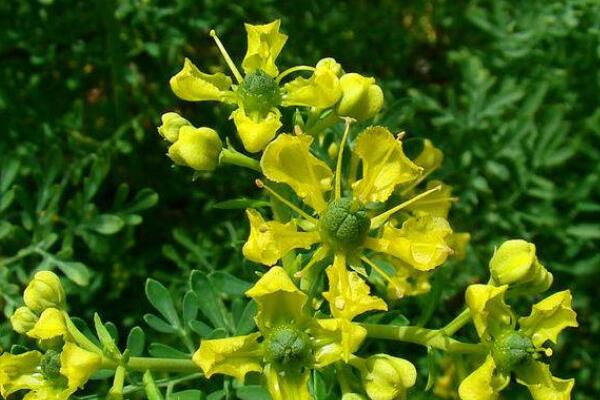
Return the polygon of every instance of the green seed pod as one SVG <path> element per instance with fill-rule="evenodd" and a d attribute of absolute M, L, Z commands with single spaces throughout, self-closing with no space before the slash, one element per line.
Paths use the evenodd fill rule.
<path fill-rule="evenodd" d="M 62 376 L 60 373 L 61 365 L 61 353 L 57 351 L 53 350 L 48 350 L 41 358 L 40 368 L 43 376 L 49 380 L 54 380 Z"/>
<path fill-rule="evenodd" d="M 246 113 L 258 112 L 263 116 L 267 114 L 271 109 L 278 106 L 281 102 L 281 95 L 279 87 L 276 81 L 262 70 L 258 69 L 248 74 L 239 87 L 238 92 L 242 101 L 243 107 Z"/>
<path fill-rule="evenodd" d="M 348 251 L 354 250 L 362 245 L 368 234 L 370 226 L 370 219 L 366 211 L 361 207 L 360 203 L 350 198 L 341 198 L 330 202 L 322 214 L 319 221 L 319 229 L 323 241 L 335 249 L 340 249 Z"/>
<path fill-rule="evenodd" d="M 530 338 L 518 332 L 509 331 L 502 334 L 494 340 L 492 348 L 492 356 L 499 369 L 505 372 L 511 371 L 516 367 L 533 357 L 535 350 L 534 346 Z"/>
<path fill-rule="evenodd" d="M 308 366 L 312 361 L 312 348 L 309 336 L 305 333 L 292 326 L 283 326 L 274 329 L 268 336 L 264 342 L 265 354 L 267 361 L 274 365 L 278 370 L 297 370 Z"/>

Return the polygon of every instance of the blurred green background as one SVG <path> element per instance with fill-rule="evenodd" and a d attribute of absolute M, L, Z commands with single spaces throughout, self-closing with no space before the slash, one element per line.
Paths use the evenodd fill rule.
<path fill-rule="evenodd" d="M 289 38 L 278 65 L 313 64 L 322 57 L 333 56 L 347 70 L 375 76 L 386 92 L 386 107 L 377 122 L 413 136 L 429 138 L 446 153 L 440 177 L 453 186 L 459 200 L 450 217 L 455 229 L 473 234 L 467 260 L 434 277 L 433 291 L 422 300 L 429 326 L 440 326 L 460 310 L 465 284 L 486 279 L 487 262 L 495 246 L 508 237 L 535 241 L 540 259 L 555 274 L 555 290 L 572 289 L 581 327 L 564 335 L 551 365 L 556 376 L 577 378 L 573 397 L 579 400 L 600 398 L 600 309 L 596 305 L 600 272 L 600 3 L 596 0 L 464 1 L 361 1 L 307 0 L 303 2 L 198 0 L 161 1 L 143 0 L 21 0 L 0 2 L 0 302 L 6 314 L 16 307 L 24 283 L 36 268 L 55 267 L 67 275 L 72 306 L 81 317 L 90 318 L 95 308 L 119 326 L 131 327 L 149 306 L 137 300 L 148 275 L 168 284 L 173 292 L 182 292 L 190 269 L 225 270 L 253 280 L 240 251 L 247 229 L 242 211 L 213 209 L 217 202 L 244 196 L 257 198 L 252 176 L 224 167 L 210 176 L 193 177 L 189 170 L 172 168 L 163 143 L 155 129 L 163 112 L 177 110 L 195 123 L 228 132 L 233 128 L 224 107 L 180 102 L 169 90 L 168 79 L 180 69 L 185 55 L 204 68 L 225 68 L 207 32 L 214 27 L 236 61 L 243 57 L 246 39 L 243 22 L 264 23 L 279 17 Z M 6 346 L 12 337 L 3 322 L 1 344 Z"/>

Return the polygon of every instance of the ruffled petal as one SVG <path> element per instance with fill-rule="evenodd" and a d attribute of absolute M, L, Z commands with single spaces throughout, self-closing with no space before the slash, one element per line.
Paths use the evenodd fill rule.
<path fill-rule="evenodd" d="M 464 379 L 459 386 L 459 395 L 462 400 L 493 400 L 498 399 L 500 391 L 506 387 L 510 380 L 510 376 L 496 373 L 496 366 L 491 355 L 488 355 L 483 364 Z"/>
<path fill-rule="evenodd" d="M 324 59 L 318 63 L 312 76 L 308 78 L 299 77 L 284 85 L 283 105 L 288 106 L 299 106 L 314 107 L 320 109 L 329 108 L 336 104 L 342 95 L 342 89 L 336 72 L 340 67 L 335 61 L 331 62 L 332 59 Z"/>
<path fill-rule="evenodd" d="M 426 190 L 429 190 L 439 186 L 440 190 L 434 192 L 408 205 L 406 209 L 417 215 L 429 215 L 446 219 L 447 217 L 453 201 L 452 194 L 452 187 L 440 181 L 432 180 L 427 183 Z"/>
<path fill-rule="evenodd" d="M 506 285 L 498 287 L 490 285 L 476 284 L 469 286 L 466 291 L 466 302 L 471 312 L 472 319 L 478 333 L 479 337 L 486 341 L 490 341 L 492 337 L 497 337 L 503 331 L 514 328 L 515 323 L 513 314 L 510 308 L 505 302 L 504 296 L 508 287 Z"/>
<path fill-rule="evenodd" d="M 405 156 L 402 147 L 402 142 L 394 137 L 388 129 L 378 126 L 365 129 L 358 137 L 354 152 L 362 161 L 362 178 L 353 184 L 354 196 L 364 203 L 373 202 L 382 202 L 388 199 L 397 185 L 415 180 L 421 172 L 421 168 L 416 165 Z"/>
<path fill-rule="evenodd" d="M 246 114 L 242 108 L 237 108 L 231 115 L 237 130 L 239 136 L 246 151 L 253 153 L 260 152 L 271 142 L 282 125 L 280 120 L 281 116 L 278 110 L 270 112 L 263 118 L 258 117 L 254 118 Z"/>
<path fill-rule="evenodd" d="M 328 165 L 310 153 L 310 146 L 312 142 L 312 137 L 304 135 L 297 136 L 286 134 L 281 134 L 265 148 L 261 161 L 261 165 L 264 175 L 271 180 L 289 185 L 303 201 L 318 212 L 322 211 L 326 207 L 327 203 L 324 198 L 325 192 L 331 190 L 333 173 Z"/>
<path fill-rule="evenodd" d="M 102 362 L 102 357 L 95 353 L 90 352 L 79 347 L 73 343 L 67 342 L 64 346 L 60 358 L 61 364 L 60 373 L 68 379 L 68 386 L 71 388 L 83 388 L 84 385 L 88 380 L 101 366 Z"/>
<path fill-rule="evenodd" d="M 387 310 L 387 304 L 380 298 L 370 295 L 370 288 L 356 272 L 347 270 L 342 257 L 336 255 L 333 265 L 327 268 L 326 272 L 328 277 L 329 287 L 328 291 L 323 293 L 323 297 L 329 302 L 331 312 L 334 317 L 339 318 L 346 319 L 350 321 L 356 316 L 366 312 L 376 310 Z"/>
<path fill-rule="evenodd" d="M 0 354 L 0 396 L 7 398 L 11 394 L 24 389 L 34 390 L 42 386 L 44 382 L 42 375 L 37 372 L 42 356 L 40 352 L 36 351 L 31 351 L 16 355 L 8 353 Z"/>
<path fill-rule="evenodd" d="M 526 386 L 529 390 L 534 400 L 571 400 L 571 392 L 575 383 L 575 379 L 562 379 L 552 376 L 548 365 L 541 362 L 533 361 L 516 370 L 517 382 Z"/>
<path fill-rule="evenodd" d="M 27 332 L 27 336 L 31 337 L 31 338 L 44 340 L 51 339 L 61 336 L 65 337 L 69 337 L 69 335 L 62 312 L 55 308 L 48 308 L 41 313 L 39 319 L 31 330 Z"/>
<path fill-rule="evenodd" d="M 356 352 L 366 337 L 367 333 L 366 329 L 357 324 L 351 322 L 347 320 L 338 318 L 316 320 L 316 325 L 312 330 L 312 335 L 314 339 L 314 356 L 316 368 L 322 368 L 340 360 L 348 362 L 352 354 Z"/>
<path fill-rule="evenodd" d="M 540 347 L 548 340 L 555 343 L 560 332 L 567 327 L 578 327 L 576 312 L 572 308 L 572 296 L 569 290 L 565 290 L 554 294 L 533 305 L 531 314 L 527 317 L 523 317 L 519 319 L 520 330 L 531 337 L 534 346 Z"/>
<path fill-rule="evenodd" d="M 266 334 L 273 328 L 279 325 L 288 325 L 301 326 L 305 324 L 308 319 L 303 310 L 307 297 L 303 292 L 298 289 L 283 268 L 276 266 L 270 269 L 257 281 L 255 285 L 246 292 L 246 295 L 254 299 L 258 305 L 258 312 L 256 318 L 257 325 L 262 333 Z"/>
<path fill-rule="evenodd" d="M 278 76 L 278 70 L 275 61 L 287 41 L 288 36 L 279 32 L 280 24 L 281 20 L 276 20 L 268 24 L 258 25 L 245 24 L 247 35 L 248 46 L 246 54 L 242 62 L 242 66 L 245 72 L 249 73 L 258 69 L 262 70 L 272 77 Z"/>
<path fill-rule="evenodd" d="M 172 90 L 176 96 L 184 100 L 191 101 L 206 101 L 210 100 L 217 101 L 221 101 L 225 93 L 231 86 L 232 82 L 231 78 L 222 73 L 209 74 L 202 72 L 187 58 L 185 58 L 184 65 L 181 71 L 172 77 L 169 82 Z"/>
<path fill-rule="evenodd" d="M 258 211 L 251 209 L 245 210 L 250 223 L 250 233 L 248 239 L 244 245 L 242 250 L 245 257 L 254 262 L 270 266 L 273 265 L 286 254 L 290 251 L 297 248 L 308 249 L 314 244 L 320 241 L 319 233 L 315 232 L 302 232 L 297 230 L 295 223 L 291 221 L 285 224 L 277 221 L 265 221 Z"/>
<path fill-rule="evenodd" d="M 442 151 L 434 146 L 430 140 L 425 139 L 423 143 L 423 149 L 419 155 L 414 159 L 414 163 L 423 169 L 423 174 L 428 174 L 432 172 L 440 167 L 443 161 L 443 155 Z"/>
<path fill-rule="evenodd" d="M 443 264 L 453 252 L 448 243 L 452 231 L 447 221 L 443 218 L 427 215 L 420 217 L 410 218 L 403 223 L 401 229 L 394 228 L 391 224 L 387 224 L 380 239 L 368 238 L 365 243 L 366 247 L 398 258 L 420 271 L 429 271 Z"/>
<path fill-rule="evenodd" d="M 312 400 L 313 398 L 308 389 L 309 371 L 305 371 L 291 372 L 292 371 L 279 372 L 274 368 L 269 365 L 265 367 L 264 373 L 267 383 L 267 387 L 273 400 Z"/>
<path fill-rule="evenodd" d="M 194 353 L 193 358 L 194 363 L 200 367 L 208 379 L 214 374 L 223 374 L 232 376 L 241 381 L 243 381 L 246 374 L 250 372 L 262 372 L 262 367 L 261 363 L 262 357 L 262 350 L 258 340 L 260 333 L 254 333 L 247 335 L 220 339 L 202 340 L 199 349 Z"/>

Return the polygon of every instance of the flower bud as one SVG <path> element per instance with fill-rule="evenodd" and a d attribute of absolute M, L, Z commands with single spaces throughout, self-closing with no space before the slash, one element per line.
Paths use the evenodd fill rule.
<path fill-rule="evenodd" d="M 503 243 L 495 252 L 489 264 L 491 274 L 495 283 L 499 285 L 524 285 L 536 292 L 541 292 L 547 290 L 552 283 L 553 277 L 539 261 L 536 256 L 536 248 L 534 244 L 521 240 L 510 240 Z"/>
<path fill-rule="evenodd" d="M 26 305 L 32 312 L 40 313 L 49 308 L 63 309 L 65 306 L 66 296 L 63 288 L 57 275 L 50 271 L 39 271 L 34 277 L 25 290 L 23 298 Z"/>
<path fill-rule="evenodd" d="M 349 73 L 344 75 L 339 79 L 343 94 L 337 108 L 337 113 L 341 116 L 351 117 L 359 121 L 371 118 L 380 111 L 383 105 L 383 93 L 380 87 L 375 84 L 375 79 L 355 73 Z"/>
<path fill-rule="evenodd" d="M 212 129 L 204 127 L 200 128 L 195 128 L 191 126 L 183 126 L 179 131 L 179 136 L 176 142 L 169 148 L 168 155 L 175 164 L 190 167 L 198 171 L 211 171 L 215 169 L 217 165 L 219 155 L 222 149 L 222 143 L 217 132 Z"/>
<path fill-rule="evenodd" d="M 28 307 L 19 307 L 13 314 L 10 318 L 11 323 L 13 330 L 20 334 L 23 334 L 32 329 L 38 320 L 38 316 L 33 313 Z"/>
<path fill-rule="evenodd" d="M 407 389 L 413 386 L 416 381 L 416 370 L 412 363 L 406 360 L 384 354 L 377 354 L 366 359 L 365 368 L 361 371 L 362 377 L 363 385 L 370 399 L 375 400 L 386 400 L 405 399 Z"/>
<path fill-rule="evenodd" d="M 162 125 L 158 127 L 158 131 L 160 135 L 164 137 L 168 141 L 173 143 L 178 140 L 179 132 L 180 128 L 184 126 L 191 126 L 191 123 L 182 117 L 178 114 L 174 112 L 170 112 L 162 115 L 161 117 Z"/>

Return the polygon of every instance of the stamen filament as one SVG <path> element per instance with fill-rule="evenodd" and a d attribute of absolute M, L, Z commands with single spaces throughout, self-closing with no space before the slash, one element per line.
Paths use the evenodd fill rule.
<path fill-rule="evenodd" d="M 228 66 L 232 72 L 239 84 L 243 82 L 243 78 L 239 71 L 233 62 L 231 58 L 220 40 L 217 35 L 214 29 L 209 33 L 216 43 L 220 51 Z"/>
<path fill-rule="evenodd" d="M 322 260 L 326 255 L 329 249 L 323 246 L 319 246 L 312 256 L 308 263 L 301 270 L 296 272 L 294 275 L 297 278 L 301 278 L 306 275 L 309 270 L 318 262 Z"/>
<path fill-rule="evenodd" d="M 335 199 L 341 199 L 341 184 L 342 164 L 343 154 L 345 145 L 348 137 L 350 125 L 353 120 L 350 118 L 345 118 L 345 128 L 339 150 L 338 155 L 336 166 L 335 179 Z"/>
<path fill-rule="evenodd" d="M 390 284 L 396 288 L 399 292 L 402 288 L 398 285 L 398 282 L 394 281 L 391 276 L 369 259 L 365 256 L 361 256 L 361 260 L 371 267 L 374 270 L 379 274 Z"/>
<path fill-rule="evenodd" d="M 433 168 L 422 175 L 418 178 L 412 183 L 410 185 L 400 192 L 400 195 L 403 196 L 407 194 L 413 189 L 426 179 L 427 177 L 437 170 L 437 168 Z"/>
<path fill-rule="evenodd" d="M 376 216 L 371 219 L 371 229 L 376 229 L 380 227 L 384 223 L 394 214 L 400 210 L 417 201 L 437 191 L 441 190 L 442 186 L 439 185 L 418 195 Z"/>
<path fill-rule="evenodd" d="M 300 65 L 302 66 L 297 66 L 289 68 L 281 73 L 280 73 L 276 79 L 276 83 L 280 83 L 283 78 L 292 73 L 299 71 L 315 71 L 315 67 Z"/>
<path fill-rule="evenodd" d="M 292 210 L 303 217 L 307 220 L 317 225 L 318 220 L 299 208 L 267 185 L 261 180 L 257 178 L 256 183 L 257 187 L 265 189 L 266 191 L 285 205 Z"/>

